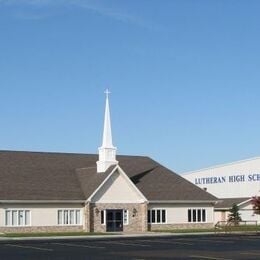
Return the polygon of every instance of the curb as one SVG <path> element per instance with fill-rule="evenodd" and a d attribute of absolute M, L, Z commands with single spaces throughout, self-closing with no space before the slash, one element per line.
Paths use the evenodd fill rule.
<path fill-rule="evenodd" d="M 128 238 L 132 238 L 163 237 L 186 236 L 190 236 L 215 235 L 215 233 L 213 232 L 203 232 L 199 233 L 157 233 L 137 234 L 125 234 L 105 235 L 100 235 L 80 236 L 56 236 L 50 237 L 52 236 L 46 237 L 0 237 L 0 243 L 15 241 L 50 241 L 55 240 L 53 241 L 60 240 L 100 240 L 115 239 L 124 238 L 122 239 Z"/>

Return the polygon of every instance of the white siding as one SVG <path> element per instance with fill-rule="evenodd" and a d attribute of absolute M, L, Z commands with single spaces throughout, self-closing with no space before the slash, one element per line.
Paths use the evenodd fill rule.
<path fill-rule="evenodd" d="M 101 203 L 134 203 L 141 202 L 144 200 L 143 199 L 132 186 L 126 179 L 123 175 L 116 171 L 107 181 L 100 189 L 91 200 L 92 202 Z"/>
<path fill-rule="evenodd" d="M 207 191 L 220 198 L 250 197 L 255 195 L 259 195 L 260 189 L 260 158 L 256 158 L 254 159 L 246 160 L 232 163 L 224 165 L 196 171 L 183 174 L 183 177 L 202 188 L 207 188 Z M 200 184 L 197 182 L 202 181 L 202 178 L 210 178 L 212 177 L 221 177 L 225 178 L 225 182 L 212 183 L 204 184 L 202 183 Z M 235 181 L 231 181 L 235 175 L 236 177 Z M 252 175 L 254 175 L 254 179 L 252 179 Z"/>
<path fill-rule="evenodd" d="M 61 204 L 59 205 L 47 204 L 5 204 L 1 205 L 0 212 L 0 227 L 5 226 L 5 210 L 8 209 L 17 209 L 30 210 L 31 212 L 31 226 L 56 226 L 58 225 L 57 220 L 57 213 L 58 209 L 81 209 L 81 215 L 83 219 L 83 206 L 80 204 Z"/>
<path fill-rule="evenodd" d="M 166 209 L 166 218 L 167 222 L 164 224 L 181 224 L 188 223 L 188 209 L 206 209 L 206 223 L 213 223 L 214 221 L 213 207 L 211 205 L 207 204 L 161 204 L 157 203 L 159 204 L 149 204 L 148 208 L 151 209 Z"/>

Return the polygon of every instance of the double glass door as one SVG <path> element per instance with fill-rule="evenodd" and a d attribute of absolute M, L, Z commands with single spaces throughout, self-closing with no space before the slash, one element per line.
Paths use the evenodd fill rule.
<path fill-rule="evenodd" d="M 106 231 L 109 232 L 118 232 L 123 231 L 123 210 L 106 210 Z"/>

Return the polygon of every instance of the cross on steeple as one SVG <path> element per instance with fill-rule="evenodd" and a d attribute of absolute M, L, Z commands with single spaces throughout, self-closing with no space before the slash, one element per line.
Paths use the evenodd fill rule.
<path fill-rule="evenodd" d="M 109 94 L 110 94 L 112 93 L 108 90 L 110 89 L 106 89 L 104 93 L 106 94 L 106 98 L 108 98 Z"/>
<path fill-rule="evenodd" d="M 99 159 L 97 162 L 97 172 L 105 172 L 111 165 L 115 165 L 119 162 L 116 161 L 116 147 L 113 146 L 112 139 L 111 122 L 110 117 L 109 100 L 109 96 L 110 92 L 107 88 L 104 93 L 106 94 L 105 112 L 103 134 L 102 145 L 99 149 Z"/>

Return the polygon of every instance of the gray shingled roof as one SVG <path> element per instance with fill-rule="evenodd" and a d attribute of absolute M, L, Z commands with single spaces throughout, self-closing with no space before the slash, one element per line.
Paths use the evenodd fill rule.
<path fill-rule="evenodd" d="M 249 199 L 251 198 L 246 197 L 246 198 L 244 197 L 242 198 L 223 198 L 219 199 L 219 201 L 215 206 L 216 209 L 229 209 L 231 208 L 233 204 L 237 204 L 237 205 L 248 200 Z"/>
<path fill-rule="evenodd" d="M 31 152 L 0 151 L 0 200 L 85 200 L 91 195 L 107 176 L 111 169 L 104 173 L 96 173 L 96 167 L 97 155 L 83 154 L 59 153 Z M 213 201 L 218 200 L 214 196 L 204 191 L 190 182 L 151 159 L 147 157 L 139 156 L 116 156 L 120 166 L 133 182 L 149 201 L 154 200 L 161 200 L 166 201 L 173 200 L 182 201 L 186 200 L 193 201 Z"/>

